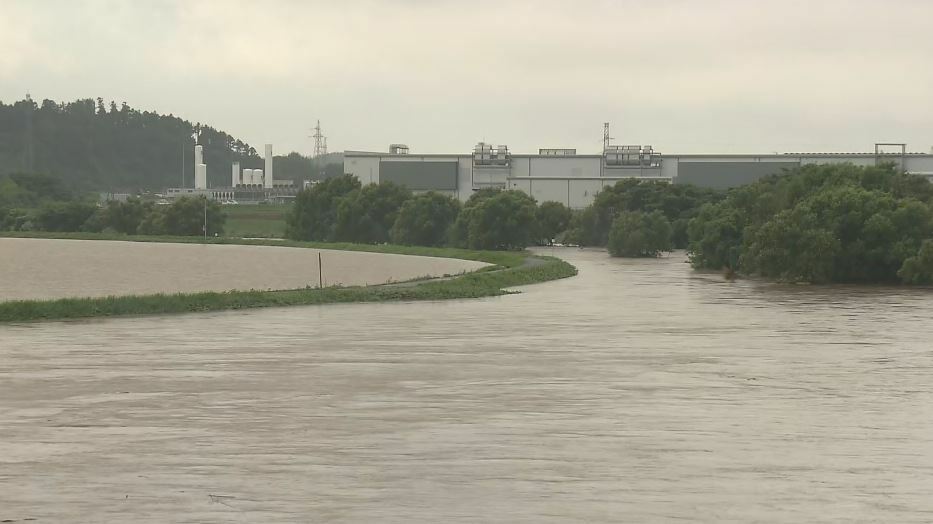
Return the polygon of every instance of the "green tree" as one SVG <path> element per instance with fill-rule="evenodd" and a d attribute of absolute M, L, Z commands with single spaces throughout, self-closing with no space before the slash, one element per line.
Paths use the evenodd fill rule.
<path fill-rule="evenodd" d="M 849 164 L 803 166 L 731 191 L 723 202 L 703 207 L 689 225 L 691 263 L 698 268 L 730 268 L 734 270 L 782 280 L 817 282 L 897 282 L 906 260 L 916 255 L 923 241 L 933 237 L 933 210 L 930 205 L 932 190 L 926 180 L 897 172 L 893 166 L 860 167 Z"/>
<path fill-rule="evenodd" d="M 299 193 L 287 217 L 286 237 L 295 240 L 328 241 L 334 239 L 339 202 L 345 197 L 354 191 L 358 191 L 362 186 L 356 177 L 349 175 L 343 175 L 322 181 Z"/>
<path fill-rule="evenodd" d="M 137 233 L 148 235 L 197 236 L 204 235 L 205 210 L 207 221 L 207 236 L 213 236 L 222 234 L 226 216 L 217 202 L 201 197 L 195 198 L 183 197 L 168 205 L 152 207 L 138 226 Z"/>
<path fill-rule="evenodd" d="M 414 196 L 403 204 L 391 231 L 392 242 L 405 245 L 440 246 L 445 244 L 448 239 L 448 232 L 456 219 L 460 210 L 460 203 L 454 198 L 435 192 L 428 192 Z"/>
<path fill-rule="evenodd" d="M 124 202 L 110 201 L 101 211 L 101 215 L 100 220 L 102 228 L 108 228 L 120 233 L 131 235 L 136 235 L 139 227 L 146 215 L 152 212 L 153 206 L 151 203 L 145 203 L 136 198 L 132 198 Z"/>
<path fill-rule="evenodd" d="M 568 207 L 561 203 L 553 201 L 547 201 L 540 204 L 536 211 L 536 219 L 540 229 L 540 236 L 543 243 L 549 244 L 569 227 L 572 216 L 572 212 Z"/>
<path fill-rule="evenodd" d="M 35 215 L 35 223 L 37 228 L 42 231 L 69 232 L 80 231 L 82 227 L 97 211 L 96 205 L 82 202 L 55 202 L 44 205 Z"/>
<path fill-rule="evenodd" d="M 469 210 L 467 229 L 467 246 L 472 249 L 496 249 L 501 250 L 522 249 L 534 242 L 538 227 L 535 216 L 537 207 L 534 199 L 521 191 L 509 190 L 511 191 L 501 191 L 491 196 L 479 199 L 477 204 Z"/>
<path fill-rule="evenodd" d="M 929 285 L 933 284 L 933 240 L 924 240 L 917 254 L 906 259 L 897 274 L 901 281 L 907 284 L 922 285 Z"/>
<path fill-rule="evenodd" d="M 672 229 L 670 223 L 661 211 L 656 210 L 648 213 L 627 211 L 620 214 L 614 221 L 609 234 L 608 249 L 612 256 L 621 257 L 655 257 L 663 252 L 670 251 L 672 246 Z"/>
<path fill-rule="evenodd" d="M 697 215 L 702 205 L 720 200 L 724 194 L 716 190 L 700 188 L 690 185 L 675 185 L 664 182 L 630 179 L 617 182 L 614 186 L 604 188 L 596 196 L 593 203 L 582 212 L 574 217 L 570 226 L 574 242 L 584 245 L 606 246 L 609 238 L 609 232 L 616 217 L 624 212 L 631 211 L 647 213 L 660 210 L 673 226 L 672 240 L 676 248 L 687 247 L 688 238 L 687 233 L 688 222 Z"/>
<path fill-rule="evenodd" d="M 462 247 L 468 247 L 469 243 L 469 227 L 473 214 L 484 201 L 501 193 L 503 190 L 496 188 L 484 188 L 473 193 L 463 205 L 459 214 L 448 234 L 448 240 L 451 245 Z"/>
<path fill-rule="evenodd" d="M 411 196 L 411 192 L 406 188 L 390 182 L 384 182 L 379 184 L 371 184 L 352 191 L 338 201 L 334 230 L 334 240 L 341 241 L 363 243 L 384 243 L 388 241 L 391 228 L 395 222 L 401 207 Z"/>

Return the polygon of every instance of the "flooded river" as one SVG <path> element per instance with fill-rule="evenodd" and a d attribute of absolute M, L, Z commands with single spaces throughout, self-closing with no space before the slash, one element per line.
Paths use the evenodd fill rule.
<path fill-rule="evenodd" d="M 521 295 L 449 302 L 338 305 L 154 317 L 0 326 L 0 520 L 47 522 L 500 522 L 504 523 L 706 521 L 711 522 L 931 522 L 933 512 L 933 292 L 888 288 L 778 286 L 692 273 L 680 254 L 663 260 L 617 260 L 596 251 L 557 251 L 580 269 L 579 277 L 525 288 Z"/>
<path fill-rule="evenodd" d="M 481 268 L 483 263 L 443 258 L 270 246 L 183 244 L 135 242 L 21 238 L 0 238 L 0 300 L 52 299 L 67 297 L 96 297 L 116 295 L 241 290 L 295 289 L 323 285 L 368 285 L 403 281 L 428 276 L 452 275 Z"/>

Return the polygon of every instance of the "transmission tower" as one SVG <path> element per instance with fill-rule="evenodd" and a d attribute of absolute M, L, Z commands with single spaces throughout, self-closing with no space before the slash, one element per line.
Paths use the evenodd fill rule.
<path fill-rule="evenodd" d="M 24 137 L 23 166 L 24 171 L 28 173 L 32 173 L 34 169 L 34 157 L 35 159 L 34 144 L 33 117 L 33 100 L 28 92 L 26 95 L 26 107 Z"/>
<path fill-rule="evenodd" d="M 314 139 L 314 147 L 313 158 L 316 159 L 327 154 L 327 137 L 322 134 L 322 132 L 319 119 L 317 121 L 316 126 L 313 130 L 314 134 L 310 137 Z"/>
<path fill-rule="evenodd" d="M 612 139 L 610 136 L 610 125 L 609 121 L 604 123 L 603 142 L 603 150 L 604 152 L 608 150 Z"/>

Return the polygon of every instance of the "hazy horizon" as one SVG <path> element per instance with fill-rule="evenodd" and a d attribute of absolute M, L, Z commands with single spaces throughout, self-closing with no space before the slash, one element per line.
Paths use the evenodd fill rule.
<path fill-rule="evenodd" d="M 0 100 L 10 103 L 30 93 L 34 99 L 63 101 L 99 97 L 208 124 L 254 144 L 275 143 L 277 153 L 311 152 L 311 129 L 319 118 L 331 150 L 385 150 L 390 142 L 408 143 L 413 153 L 468 152 L 478 140 L 506 144 L 515 152 L 534 152 L 540 147 L 569 147 L 584 153 L 600 150 L 603 121 L 611 121 L 615 143 L 650 144 L 663 153 L 834 151 L 869 151 L 874 142 L 906 142 L 911 151 L 928 152 L 933 144 L 933 69 L 927 65 L 933 49 L 928 25 L 933 16 L 933 3 L 917 1 L 736 2 L 637 1 L 531 2 L 405 2 L 189 1 L 122 2 L 118 1 L 6 0 L 0 24 Z"/>

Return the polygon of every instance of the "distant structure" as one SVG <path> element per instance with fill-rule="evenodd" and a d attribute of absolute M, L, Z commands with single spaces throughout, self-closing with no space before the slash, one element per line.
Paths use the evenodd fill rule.
<path fill-rule="evenodd" d="M 311 136 L 314 140 L 314 145 L 313 158 L 317 159 L 327 154 L 327 137 L 323 135 L 319 120 L 317 120 L 313 135 Z"/>
<path fill-rule="evenodd" d="M 603 129 L 603 150 L 596 154 L 579 154 L 574 148 L 541 148 L 534 154 L 515 154 L 507 146 L 478 142 L 471 152 L 439 154 L 409 154 L 408 145 L 391 144 L 388 152 L 345 151 L 344 156 L 344 172 L 356 176 L 364 184 L 388 181 L 403 185 L 416 192 L 429 191 L 441 192 L 465 201 L 476 191 L 486 188 L 515 189 L 527 193 L 540 202 L 556 201 L 577 209 L 588 206 L 599 192 L 621 180 L 634 179 L 725 189 L 749 183 L 761 178 L 803 165 L 816 164 L 847 163 L 864 166 L 892 163 L 900 170 L 933 179 L 933 152 L 911 153 L 903 143 L 878 143 L 872 151 L 855 153 L 686 154 L 662 154 L 649 145 L 613 145 L 609 132 L 609 124 L 605 123 Z"/>
<path fill-rule="evenodd" d="M 265 155 L 264 164 L 265 168 L 263 181 L 264 183 L 264 188 L 271 189 L 274 187 L 273 178 L 273 144 L 265 144 Z"/>
<path fill-rule="evenodd" d="M 240 162 L 232 162 L 230 186 L 208 188 L 207 177 L 207 166 L 203 160 L 203 145 L 197 144 L 194 149 L 195 167 L 195 181 L 194 188 L 167 188 L 164 196 L 172 199 L 184 196 L 204 196 L 210 199 L 232 204 L 248 204 L 264 202 L 286 202 L 294 198 L 298 191 L 292 180 L 274 180 L 274 157 L 272 144 L 265 144 L 264 157 L 264 169 L 241 168 Z"/>
<path fill-rule="evenodd" d="M 195 180 L 195 189 L 207 189 L 207 166 L 203 161 L 203 146 L 199 145 L 195 145 L 194 152 Z"/>

